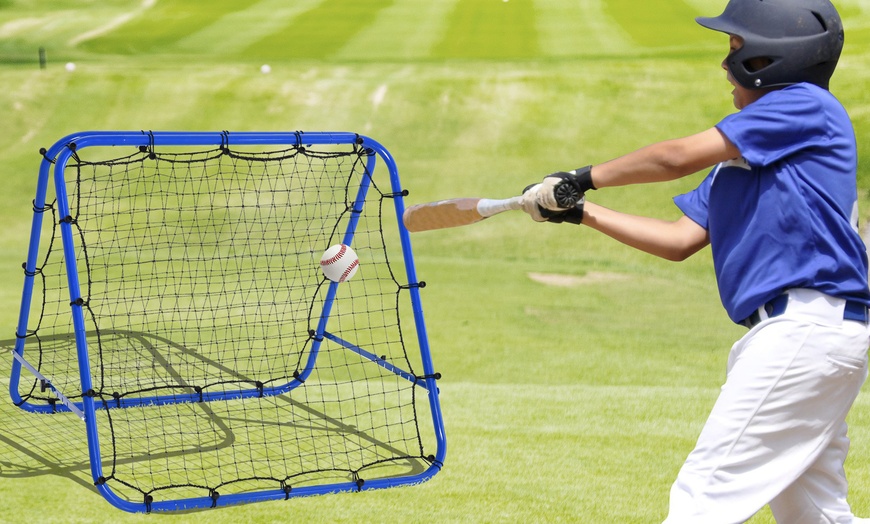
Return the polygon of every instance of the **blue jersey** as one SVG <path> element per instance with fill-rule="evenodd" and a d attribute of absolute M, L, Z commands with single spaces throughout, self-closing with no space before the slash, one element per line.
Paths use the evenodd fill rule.
<path fill-rule="evenodd" d="M 850 119 L 841 104 L 827 91 L 811 84 L 798 84 L 769 93 L 740 111 L 725 118 L 716 126 L 740 151 L 743 158 L 717 165 L 696 190 L 673 199 L 678 207 L 690 218 L 708 231 L 721 299 L 731 319 L 739 323 L 762 305 L 789 288 L 811 288 L 836 297 L 854 300 L 870 305 L 867 277 L 868 269 L 866 250 L 857 228 L 857 162 L 856 141 Z"/>

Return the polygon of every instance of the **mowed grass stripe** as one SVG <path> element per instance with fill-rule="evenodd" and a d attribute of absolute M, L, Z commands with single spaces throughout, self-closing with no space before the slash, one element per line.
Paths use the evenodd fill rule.
<path fill-rule="evenodd" d="M 378 17 L 379 13 L 393 5 L 393 0 L 358 0 L 350 3 L 345 0 L 326 0 L 316 7 L 295 17 L 281 29 L 258 41 L 245 50 L 244 55 L 278 60 L 299 58 L 308 59 L 330 59 L 356 35 L 367 27 Z"/>
<path fill-rule="evenodd" d="M 538 13 L 538 23 L 542 55 L 555 57 L 610 55 L 635 51 L 637 46 L 626 32 L 609 16 L 605 13 L 606 0 L 587 0 L 583 2 L 562 3 L 558 2 L 540 2 L 535 6 Z"/>
<path fill-rule="evenodd" d="M 82 42 L 79 46 L 85 50 L 104 53 L 112 53 L 135 54 L 151 52 L 164 52 L 172 49 L 173 45 L 180 40 L 219 19 L 229 13 L 244 9 L 254 4 L 256 0 L 212 0 L 206 3 L 193 0 L 177 0 L 172 2 L 160 2 L 137 18 L 100 37 Z"/>
<path fill-rule="evenodd" d="M 719 13 L 701 13 L 681 0 L 673 0 L 666 2 L 638 2 L 634 0 L 607 0 L 604 4 L 606 14 L 618 23 L 622 28 L 638 45 L 653 48 L 668 47 L 701 43 L 706 44 L 711 41 L 707 30 L 694 23 L 694 18 L 702 14 L 714 16 Z"/>
<path fill-rule="evenodd" d="M 26 62 L 35 63 L 37 59 L 37 48 L 42 47 L 47 50 L 49 61 L 65 59 L 73 54 L 72 45 L 85 35 L 110 25 L 116 20 L 127 16 L 142 9 L 139 5 L 131 5 L 129 1 L 119 6 L 117 1 L 107 1 L 100 4 L 99 8 L 92 7 L 69 9 L 67 5 L 50 5 L 54 2 L 15 2 L 0 9 L 0 63 Z"/>
<path fill-rule="evenodd" d="M 284 0 L 262 0 L 244 9 L 226 14 L 209 25 L 203 27 L 198 31 L 180 40 L 175 47 L 180 51 L 189 52 L 225 54 L 229 53 L 240 54 L 244 50 L 268 35 L 281 31 L 292 18 L 317 6 L 323 0 L 295 0 L 291 3 Z M 258 58 L 246 54 L 246 58 Z"/>
<path fill-rule="evenodd" d="M 496 59 L 534 58 L 540 56 L 535 5 L 532 0 L 496 1 L 465 0 L 456 3 L 448 18 L 448 25 L 442 39 L 433 49 L 432 56 L 439 58 L 471 58 Z"/>
<path fill-rule="evenodd" d="M 443 0 L 435 2 L 424 0 L 398 0 L 389 7 L 381 11 L 376 19 L 365 27 L 336 54 L 337 59 L 377 59 L 400 60 L 428 59 L 432 49 L 438 42 L 446 29 L 447 19 L 458 0 Z"/>

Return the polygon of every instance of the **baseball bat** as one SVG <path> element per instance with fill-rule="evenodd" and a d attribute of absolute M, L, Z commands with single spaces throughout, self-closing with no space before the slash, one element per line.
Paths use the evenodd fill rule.
<path fill-rule="evenodd" d="M 505 199 L 465 198 L 457 198 L 415 205 L 406 209 L 403 215 L 403 222 L 408 231 L 415 232 L 457 227 L 472 224 L 506 211 L 521 209 L 522 196 L 516 196 Z M 560 191 L 561 186 L 570 187 L 563 182 L 555 187 L 555 195 L 559 206 L 568 209 L 573 207 L 581 196 L 574 191 Z M 542 209 L 542 213 L 546 215 L 547 211 Z M 534 187 L 530 185 L 526 189 Z"/>
<path fill-rule="evenodd" d="M 522 197 L 517 196 L 507 199 L 458 198 L 414 205 L 404 210 L 403 219 L 405 227 L 411 232 L 417 232 L 456 227 L 472 224 L 506 211 L 520 209 Z"/>

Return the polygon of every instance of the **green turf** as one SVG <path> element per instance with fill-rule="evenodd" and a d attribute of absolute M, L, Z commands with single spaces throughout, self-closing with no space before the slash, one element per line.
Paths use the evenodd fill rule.
<path fill-rule="evenodd" d="M 439 42 L 432 50 L 433 57 L 456 58 L 485 58 L 494 59 L 517 58 L 532 58 L 540 55 L 536 26 L 536 14 L 533 0 L 514 0 L 510 2 L 457 2 L 447 18 L 448 25 Z"/>
<path fill-rule="evenodd" d="M 724 36 L 696 28 L 693 16 L 719 14 L 725 0 L 687 0 L 667 3 L 599 0 L 462 0 L 191 2 L 113 0 L 80 2 L 0 0 L 0 105 L 4 232 L 0 237 L 0 325 L 7 326 L 2 348 L 13 345 L 39 149 L 72 132 L 90 129 L 233 130 L 339 130 L 366 133 L 382 143 L 395 155 L 411 203 L 461 196 L 508 197 L 548 172 L 606 160 L 652 141 L 701 131 L 732 111 L 729 86 L 719 65 L 727 47 Z M 441 392 L 449 447 L 445 470 L 425 485 L 363 494 L 319 497 L 170 516 L 128 516 L 113 509 L 90 487 L 81 425 L 49 417 L 23 416 L 6 401 L 0 404 L 0 522 L 144 522 L 147 518 L 178 522 L 281 522 L 289 519 L 330 522 L 658 522 L 667 514 L 667 491 L 716 396 L 730 343 L 743 332 L 728 322 L 718 302 L 708 249 L 680 265 L 657 260 L 621 246 L 587 229 L 534 224 L 522 215 L 503 215 L 472 227 L 414 235 L 413 244 L 424 289 L 423 300 Z M 861 153 L 859 173 L 862 210 L 870 208 L 870 104 L 865 91 L 870 82 L 870 10 L 862 0 L 838 1 L 847 27 L 847 47 L 832 88 L 853 116 Z M 633 212 L 673 219 L 678 213 L 669 199 L 699 183 L 700 174 L 675 183 L 600 191 L 594 201 Z M 863 394 L 851 416 L 853 452 L 846 467 L 852 480 L 851 502 L 860 514 L 870 516 L 870 400 Z M 546 286 L 529 277 L 533 272 L 589 278 L 575 287 Z M 48 50 L 48 69 L 38 70 L 37 48 Z M 0 384 L 7 382 L 8 356 L 0 359 Z M 773 523 L 766 509 L 751 523 Z M 74 74 L 62 69 L 67 60 L 78 64 Z M 270 76 L 258 72 L 264 62 L 273 66 Z M 19 441 L 41 451 L 32 455 Z"/>
<path fill-rule="evenodd" d="M 701 14 L 692 7 L 681 0 L 665 2 L 638 2 L 631 0 L 610 0 L 605 3 L 605 12 L 620 25 L 638 45 L 654 48 L 672 45 L 675 41 L 682 45 L 693 43 L 703 45 L 709 41 L 709 36 L 702 27 L 692 24 L 673 24 L 673 20 L 690 20 Z M 705 16 L 714 16 L 709 11 Z"/>
<path fill-rule="evenodd" d="M 82 43 L 82 49 L 100 53 L 116 53 L 131 54 L 152 53 L 165 51 L 187 35 L 191 27 L 208 26 L 225 16 L 230 16 L 238 11 L 257 3 L 253 0 L 216 0 L 206 3 L 193 0 L 158 3 L 123 25 L 123 30 L 110 32 Z"/>
<path fill-rule="evenodd" d="M 241 52 L 240 57 L 258 56 L 270 60 L 284 60 L 300 57 L 315 59 L 329 58 L 345 46 L 357 34 L 365 30 L 378 16 L 381 11 L 389 8 L 393 2 L 377 0 L 366 0 L 354 2 L 347 2 L 340 0 L 326 0 L 315 7 L 292 18 L 283 27 L 259 40 Z"/>

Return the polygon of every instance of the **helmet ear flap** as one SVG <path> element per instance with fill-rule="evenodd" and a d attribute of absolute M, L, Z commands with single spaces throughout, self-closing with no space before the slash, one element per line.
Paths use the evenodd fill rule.
<path fill-rule="evenodd" d="M 739 60 L 741 70 L 739 75 L 735 75 L 733 70 L 731 71 L 733 76 L 745 87 L 749 89 L 760 88 L 764 87 L 762 78 L 765 77 L 765 69 L 772 67 L 776 63 L 777 59 L 769 56 L 753 56 Z M 745 83 L 750 83 L 750 85 L 745 85 Z"/>
<path fill-rule="evenodd" d="M 773 64 L 775 60 L 773 58 L 766 56 L 760 56 L 756 57 L 750 58 L 744 60 L 743 63 L 744 67 L 751 73 L 758 73 L 767 67 Z"/>
<path fill-rule="evenodd" d="M 780 59 L 774 56 L 757 55 L 757 53 L 752 53 L 750 49 L 741 48 L 730 54 L 726 59 L 726 63 L 728 70 L 733 78 L 743 87 L 749 89 L 756 89 L 769 87 L 765 81 L 766 78 L 776 74 L 776 66 Z M 768 68 L 773 71 L 769 73 Z"/>

